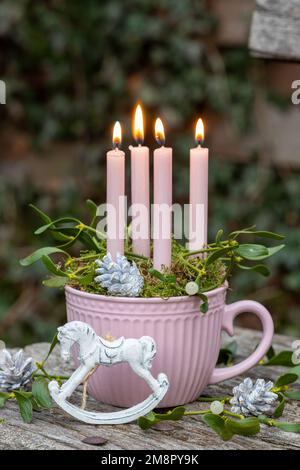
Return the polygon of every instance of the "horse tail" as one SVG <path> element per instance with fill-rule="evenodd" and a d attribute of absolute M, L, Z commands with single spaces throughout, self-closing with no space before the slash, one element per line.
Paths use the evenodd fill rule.
<path fill-rule="evenodd" d="M 156 354 L 156 344 L 152 337 L 146 336 L 142 336 L 139 341 L 142 345 L 143 353 L 143 365 L 148 369 L 150 369 L 152 365 L 152 361 L 154 358 Z"/>

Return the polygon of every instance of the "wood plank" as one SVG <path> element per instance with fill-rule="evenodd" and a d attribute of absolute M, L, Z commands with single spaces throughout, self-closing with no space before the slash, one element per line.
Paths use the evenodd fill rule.
<path fill-rule="evenodd" d="M 142 431 L 135 423 L 131 424 L 114 426 L 96 426 L 83 424 L 68 416 L 57 408 L 39 413 L 35 413 L 33 422 L 29 424 L 23 423 L 19 416 L 15 403 L 11 402 L 8 406 L 1 410 L 0 417 L 5 419 L 4 423 L 0 425 L 0 449 L 38 449 L 42 450 L 51 449 L 67 450 L 72 449 L 99 449 L 81 442 L 87 436 L 102 436 L 109 440 L 101 449 L 113 450 L 134 449 L 181 450 L 222 449 L 295 449 L 300 450 L 300 435 L 293 433 L 286 433 L 277 429 L 263 426 L 262 431 L 258 436 L 248 437 L 236 436 L 229 442 L 222 442 L 216 434 L 204 425 L 199 416 L 187 417 L 181 421 L 171 423 L 172 429 L 167 431 L 160 431 L 154 430 Z M 241 329 L 237 328 L 240 358 L 247 356 L 259 339 L 260 333 L 256 331 Z M 230 394 L 233 387 L 241 381 L 242 377 L 237 377 L 222 383 L 207 387 L 205 394 L 218 395 Z M 281 367 L 268 367 L 260 366 L 251 370 L 248 375 L 254 379 L 259 377 L 264 378 L 274 379 L 285 369 Z M 48 363 L 48 370 L 53 373 L 70 372 L 61 361 L 58 350 L 55 350 Z M 33 345 L 26 348 L 26 352 L 38 360 L 44 356 L 49 344 L 43 343 Z M 300 404 L 295 402 L 287 405 L 284 415 L 285 420 L 295 421 L 299 420 Z M 276 335 L 274 339 L 274 345 L 278 350 L 290 348 L 293 338 Z M 111 406 L 103 405 L 90 398 L 88 404 L 89 409 L 104 410 L 113 410 Z M 196 402 L 187 406 L 191 411 L 206 408 L 205 404 Z M 80 392 L 75 392 L 75 402 L 80 403 Z"/>
<path fill-rule="evenodd" d="M 250 33 L 249 46 L 253 56 L 264 58 L 270 58 L 292 60 L 300 60 L 300 0 L 256 0 L 256 9 L 253 15 Z"/>

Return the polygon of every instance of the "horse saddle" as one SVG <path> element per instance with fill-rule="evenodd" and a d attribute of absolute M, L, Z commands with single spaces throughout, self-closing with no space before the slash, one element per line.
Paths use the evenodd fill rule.
<path fill-rule="evenodd" d="M 119 349 L 122 345 L 125 339 L 124 336 L 112 341 L 108 340 L 107 340 L 101 337 L 99 337 L 101 345 L 103 346 L 101 353 L 101 362 L 110 362 L 110 360 L 114 358 L 118 355 L 119 351 Z"/>

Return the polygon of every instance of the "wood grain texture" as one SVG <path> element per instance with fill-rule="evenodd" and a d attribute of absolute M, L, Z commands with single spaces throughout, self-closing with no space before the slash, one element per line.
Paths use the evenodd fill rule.
<path fill-rule="evenodd" d="M 125 449 L 185 450 L 218 449 L 300 449 L 300 434 L 286 433 L 277 429 L 262 426 L 262 432 L 257 436 L 251 437 L 235 436 L 230 442 L 224 442 L 202 422 L 199 416 L 187 417 L 177 422 L 170 422 L 171 428 L 165 431 L 152 430 L 142 431 L 135 423 L 131 424 L 114 426 L 96 426 L 80 423 L 64 414 L 60 409 L 56 408 L 46 411 L 35 413 L 33 422 L 29 424 L 23 423 L 19 416 L 16 404 L 11 402 L 8 406 L 1 410 L 0 417 L 6 420 L 0 426 L 0 449 L 57 449 L 61 450 L 80 449 L 118 450 Z M 248 355 L 259 341 L 260 333 L 256 331 L 237 329 L 239 349 L 239 359 Z M 213 395 L 219 395 L 230 394 L 233 387 L 241 381 L 246 375 L 219 384 L 207 387 L 204 394 Z M 248 375 L 254 379 L 260 377 L 274 379 L 286 369 L 280 367 L 270 367 L 258 366 L 250 371 Z M 69 372 L 60 360 L 58 347 L 56 348 L 47 365 L 48 370 L 54 373 L 65 373 Z M 300 421 L 300 403 L 294 402 L 287 405 L 284 414 L 284 420 L 295 421 Z M 38 360 L 44 356 L 49 344 L 42 343 L 26 347 L 26 352 Z M 292 338 L 276 335 L 273 344 L 277 350 L 291 349 Z M 82 443 L 83 439 L 90 436 L 100 436 L 105 438 L 109 441 L 103 446 L 99 448 Z M 112 406 L 102 405 L 89 398 L 88 403 L 88 409 L 105 410 L 112 410 Z M 199 403 L 194 403 L 187 406 L 190 410 L 194 410 L 207 408 L 207 404 Z M 74 395 L 75 402 L 80 403 L 81 394 L 78 390 Z"/>
<path fill-rule="evenodd" d="M 249 45 L 252 55 L 257 57 L 268 58 L 294 60 L 300 60 L 300 0 L 256 0 L 256 9 L 253 15 L 250 33 Z"/>

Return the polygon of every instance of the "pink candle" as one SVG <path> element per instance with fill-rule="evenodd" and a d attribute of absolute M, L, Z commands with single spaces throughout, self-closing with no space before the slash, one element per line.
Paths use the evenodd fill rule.
<path fill-rule="evenodd" d="M 207 222 L 208 200 L 208 149 L 201 147 L 204 137 L 204 127 L 202 119 L 199 119 L 196 126 L 195 138 L 198 145 L 197 147 L 190 150 L 190 183 L 189 216 L 189 242 L 188 246 L 190 251 L 201 250 L 207 243 Z"/>
<path fill-rule="evenodd" d="M 154 151 L 154 196 L 153 219 L 153 268 L 161 271 L 163 266 L 167 267 L 171 267 L 172 239 L 172 148 L 164 147 L 165 140 L 163 124 L 158 118 L 155 125 L 155 134 L 157 142 L 162 146 Z"/>
<path fill-rule="evenodd" d="M 125 153 L 119 149 L 121 141 L 121 127 L 119 122 L 116 122 L 114 127 L 113 138 L 114 149 L 106 153 L 107 161 L 107 252 L 111 253 L 113 259 L 115 260 L 117 253 L 124 254 L 124 244 L 126 223 L 125 222 Z"/>
<path fill-rule="evenodd" d="M 140 105 L 138 105 L 135 112 L 134 129 L 134 136 L 138 146 L 130 146 L 131 156 L 131 209 L 130 214 L 132 217 L 132 228 L 131 232 L 132 242 L 132 248 L 134 253 L 148 257 L 150 256 L 150 201 L 149 178 L 149 147 L 142 146 L 144 138 L 144 131 L 142 110 Z"/>

